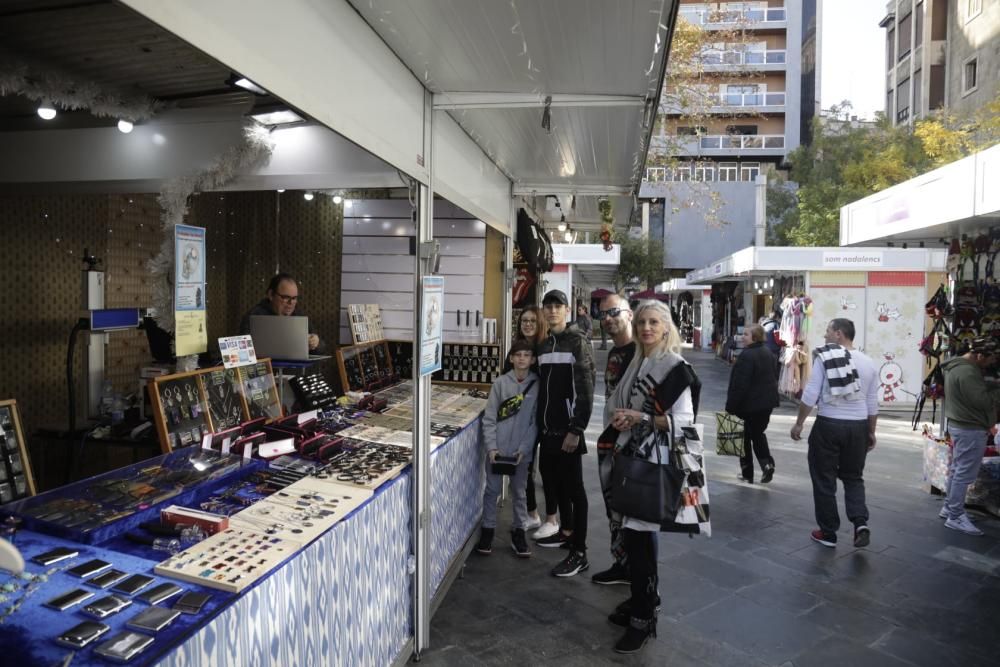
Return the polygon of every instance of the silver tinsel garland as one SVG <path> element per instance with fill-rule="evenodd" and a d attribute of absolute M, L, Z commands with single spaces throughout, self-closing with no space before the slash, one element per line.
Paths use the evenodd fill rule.
<path fill-rule="evenodd" d="M 96 82 L 78 79 L 66 73 L 32 64 L 0 53 L 0 97 L 14 93 L 39 102 L 49 102 L 66 110 L 86 110 L 96 117 L 120 119 L 136 122 L 148 119 L 158 111 L 162 103 L 149 96 L 139 93 L 123 94 L 118 92 L 105 90 Z"/>

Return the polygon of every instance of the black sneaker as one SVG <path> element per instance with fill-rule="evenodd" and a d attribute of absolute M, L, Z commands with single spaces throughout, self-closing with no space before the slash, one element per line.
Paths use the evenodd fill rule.
<path fill-rule="evenodd" d="M 854 537 L 854 541 L 853 543 L 856 548 L 863 548 L 869 546 L 870 542 L 870 530 L 867 525 L 861 524 L 855 527 Z"/>
<path fill-rule="evenodd" d="M 560 531 L 559 531 L 554 534 L 547 537 L 536 540 L 536 545 L 549 548 L 558 548 L 568 541 L 569 537 Z"/>
<path fill-rule="evenodd" d="M 774 465 L 768 465 L 762 470 L 761 483 L 764 484 L 769 483 L 773 478 L 775 470 Z"/>
<path fill-rule="evenodd" d="M 517 529 L 512 531 L 511 542 L 511 546 L 513 550 L 518 557 L 525 558 L 529 557 L 531 553 L 526 540 L 524 529 Z"/>
<path fill-rule="evenodd" d="M 607 585 L 623 584 L 626 585 L 630 584 L 630 579 L 627 568 L 616 562 L 611 565 L 611 567 L 604 571 L 598 573 L 592 576 L 592 582 L 596 584 Z"/>
<path fill-rule="evenodd" d="M 494 535 L 494 529 L 490 528 L 482 528 L 480 538 L 475 548 L 476 552 L 483 555 L 489 555 L 492 551 L 492 543 Z"/>
<path fill-rule="evenodd" d="M 585 552 L 573 550 L 568 556 L 551 570 L 552 575 L 558 577 L 570 577 L 588 569 L 589 567 Z"/>
<path fill-rule="evenodd" d="M 636 618 L 631 618 L 625 634 L 615 645 L 614 650 L 619 653 L 626 654 L 635 653 L 641 650 L 650 637 L 656 637 L 656 619 L 641 620 Z"/>

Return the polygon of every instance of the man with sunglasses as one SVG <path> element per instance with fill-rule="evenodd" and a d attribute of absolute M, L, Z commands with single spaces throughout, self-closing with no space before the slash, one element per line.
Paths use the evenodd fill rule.
<path fill-rule="evenodd" d="M 241 335 L 250 335 L 250 324 L 252 316 L 302 316 L 306 315 L 299 309 L 299 289 L 297 281 L 290 273 L 277 273 L 272 278 L 267 288 L 266 297 L 253 307 L 241 320 L 239 331 Z M 312 321 L 309 321 L 309 351 L 314 354 L 322 354 L 326 352 L 325 345 L 315 332 Z"/>
<path fill-rule="evenodd" d="M 609 294 L 602 299 L 598 316 L 600 322 L 612 339 L 613 346 L 608 355 L 605 373 L 605 398 L 610 397 L 625 370 L 631 362 L 636 350 L 636 343 L 633 336 L 632 313 L 626 300 L 617 294 Z M 621 515 L 611 510 L 608 503 L 614 456 L 614 443 L 603 443 L 598 441 L 598 473 L 610 527 L 612 564 L 609 569 L 592 575 L 592 583 L 606 585 L 621 584 L 628 585 L 630 580 L 623 540 Z M 611 417 L 605 409 L 603 428 L 607 430 Z"/>

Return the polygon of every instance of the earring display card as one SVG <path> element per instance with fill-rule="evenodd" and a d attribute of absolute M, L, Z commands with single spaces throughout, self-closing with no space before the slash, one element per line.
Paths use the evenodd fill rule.
<path fill-rule="evenodd" d="M 220 431 L 237 426 L 248 419 L 239 388 L 239 382 L 236 369 L 220 369 L 207 370 L 202 376 L 202 380 L 207 399 L 212 424 L 215 431 Z"/>
<path fill-rule="evenodd" d="M 384 336 L 380 312 L 380 307 L 376 304 L 351 304 L 347 306 L 350 322 L 350 326 L 353 344 L 367 343 L 382 340 Z"/>
<path fill-rule="evenodd" d="M 260 418 L 275 419 L 282 416 L 282 410 L 273 374 L 269 360 L 264 360 L 252 365 L 242 367 L 238 370 L 242 379 L 243 390 L 250 418 L 255 419 Z"/>
<path fill-rule="evenodd" d="M 2 400 L 0 404 L 0 505 L 34 495 L 36 491 L 19 413 L 15 400 Z"/>

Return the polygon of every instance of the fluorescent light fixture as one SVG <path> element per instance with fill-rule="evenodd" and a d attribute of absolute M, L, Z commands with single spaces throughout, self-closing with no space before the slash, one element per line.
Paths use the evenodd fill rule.
<path fill-rule="evenodd" d="M 307 201 L 312 201 L 315 195 L 311 192 L 307 192 L 303 194 L 304 199 Z"/>
<path fill-rule="evenodd" d="M 332 198 L 333 203 L 336 204 L 341 204 L 343 200 L 343 198 L 339 195 L 334 195 Z"/>
<path fill-rule="evenodd" d="M 562 222 L 557 225 L 557 227 L 558 231 L 563 232 L 565 232 L 567 228 L 566 222 Z"/>
<path fill-rule="evenodd" d="M 37 111 L 38 116 L 45 120 L 51 120 L 57 115 L 57 111 L 52 104 L 46 101 L 41 103 L 38 108 Z"/>
<path fill-rule="evenodd" d="M 276 190 L 279 193 L 284 193 L 285 191 L 284 187 Z"/>
<path fill-rule="evenodd" d="M 231 85 L 245 89 L 258 95 L 266 95 L 269 93 L 260 86 L 252 81 L 244 77 L 237 77 L 235 74 L 230 80 Z"/>
<path fill-rule="evenodd" d="M 305 122 L 305 119 L 287 107 L 281 107 L 277 108 L 271 107 L 272 108 L 262 109 L 258 112 L 250 114 L 250 117 L 262 125 L 273 126 Z"/>
<path fill-rule="evenodd" d="M 134 126 L 132 122 L 124 119 L 118 121 L 117 126 L 119 131 L 126 134 L 130 133 L 133 129 Z"/>

